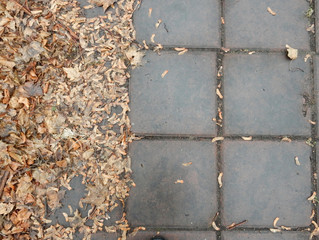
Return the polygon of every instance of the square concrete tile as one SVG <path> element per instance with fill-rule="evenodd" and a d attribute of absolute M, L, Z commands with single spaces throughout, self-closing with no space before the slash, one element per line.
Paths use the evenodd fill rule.
<path fill-rule="evenodd" d="M 231 54 L 224 57 L 224 125 L 226 134 L 279 135 L 310 135 L 310 124 L 308 121 L 311 117 L 311 110 L 304 106 L 304 95 L 311 95 L 311 84 L 309 66 L 309 61 L 305 63 L 302 55 L 294 61 L 288 60 L 284 54 L 255 54 L 251 55 L 237 54 Z"/>
<path fill-rule="evenodd" d="M 216 163 L 215 150 L 214 144 L 209 141 L 202 141 L 152 140 L 142 140 L 131 143 L 129 147 L 129 153 L 132 160 L 133 180 L 136 184 L 136 187 L 131 189 L 127 207 L 128 208 L 127 215 L 129 222 L 134 226 L 157 227 L 209 227 L 212 219 L 217 211 L 216 184 L 216 172 L 215 167 Z M 183 163 L 188 163 L 193 162 L 188 166 L 184 166 Z M 182 179 L 183 183 L 177 182 Z"/>
<path fill-rule="evenodd" d="M 216 54 L 208 52 L 189 52 L 179 56 L 175 50 L 171 52 L 161 52 L 161 56 L 153 52 L 148 52 L 144 59 L 144 65 L 132 71 L 130 82 L 130 117 L 132 125 L 132 132 L 137 133 L 164 134 L 215 134 L 215 123 L 211 120 L 215 115 L 215 76 Z M 168 71 L 166 75 L 161 76 L 166 70 Z"/>
<path fill-rule="evenodd" d="M 277 233 L 265 232 L 261 232 L 255 233 L 257 232 L 241 232 L 243 231 L 238 232 L 234 231 L 231 231 L 227 232 L 223 232 L 223 236 L 222 240 L 308 240 L 309 238 L 310 233 L 304 232 L 289 232 Z"/>
<path fill-rule="evenodd" d="M 216 240 L 216 233 L 212 231 L 166 231 L 162 231 L 158 233 L 156 232 L 145 231 L 140 231 L 134 236 L 130 236 L 129 235 L 128 240 L 150 240 L 152 237 L 159 236 L 163 237 L 168 240 Z"/>
<path fill-rule="evenodd" d="M 134 26 L 136 30 L 136 37 L 139 42 L 145 41 L 149 43 L 152 35 L 155 34 L 155 42 L 164 45 L 194 47 L 220 47 L 220 1 L 216 0 L 201 0 L 199 4 L 191 0 L 148 0 L 146 1 L 142 1 L 141 7 L 134 13 Z M 156 22 L 160 22 L 160 26 L 156 27 Z"/>
<path fill-rule="evenodd" d="M 310 147 L 303 142 L 272 142 L 254 141 L 250 142 L 240 141 L 225 141 L 223 150 L 224 162 L 223 192 L 224 196 L 224 217 L 223 221 L 225 225 L 244 220 L 248 221 L 243 227 L 272 227 L 274 219 L 277 217 L 281 218 L 276 225 L 292 226 L 294 227 L 301 226 L 307 226 L 310 224 L 311 204 L 307 199 L 311 194 L 311 182 L 310 157 L 311 151 Z M 295 163 L 295 157 L 298 157 L 301 165 L 297 166 Z"/>
<path fill-rule="evenodd" d="M 275 0 L 259 1 L 257 5 L 255 0 L 225 0 L 225 21 L 226 47 L 239 48 L 285 48 L 286 43 L 292 47 L 302 49 L 309 49 L 309 37 L 306 29 L 308 26 L 308 19 L 304 16 L 309 6 L 307 1 L 293 0 L 283 0 L 279 1 Z M 271 15 L 267 10 L 269 6 L 276 14 L 275 16 Z"/>

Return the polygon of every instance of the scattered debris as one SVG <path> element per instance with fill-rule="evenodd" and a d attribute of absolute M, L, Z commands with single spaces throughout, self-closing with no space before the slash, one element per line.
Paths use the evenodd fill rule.
<path fill-rule="evenodd" d="M 314 191 L 311 196 L 306 199 L 309 201 L 313 201 L 314 200 L 316 196 L 316 192 Z"/>
<path fill-rule="evenodd" d="M 181 164 L 186 167 L 190 166 L 191 164 L 192 166 L 192 162 L 189 162 Z"/>
<path fill-rule="evenodd" d="M 296 156 L 294 157 L 295 163 L 297 166 L 300 166 L 300 162 L 298 157 Z"/>
<path fill-rule="evenodd" d="M 247 220 L 244 220 L 238 223 L 233 223 L 228 226 L 225 227 L 229 230 L 230 230 L 235 228 L 248 222 Z"/>
<path fill-rule="evenodd" d="M 175 181 L 175 184 L 183 184 L 185 182 L 183 180 L 179 179 Z"/>
<path fill-rule="evenodd" d="M 243 136 L 242 135 L 242 139 L 246 141 L 250 141 L 254 138 L 251 136 L 247 137 Z"/>
<path fill-rule="evenodd" d="M 161 75 L 161 76 L 163 79 L 168 72 L 168 70 L 165 70 Z"/>
<path fill-rule="evenodd" d="M 277 233 L 281 232 L 281 229 L 277 229 L 272 228 L 268 229 L 273 233 Z"/>

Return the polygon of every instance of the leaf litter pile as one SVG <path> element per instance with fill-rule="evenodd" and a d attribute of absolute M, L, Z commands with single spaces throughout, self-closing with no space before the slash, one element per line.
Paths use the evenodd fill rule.
<path fill-rule="evenodd" d="M 46 0 L 38 1 L 0 0 L 0 171 L 0 239 L 72 239 L 76 231 L 82 233 L 85 239 L 90 239 L 91 234 L 101 230 L 111 232 L 119 232 L 124 240 L 129 227 L 125 215 L 112 226 L 104 227 L 103 222 L 109 212 L 125 203 L 125 199 L 129 194 L 129 188 L 134 184 L 130 178 L 130 159 L 126 154 L 127 144 L 135 138 L 130 132 L 130 124 L 127 114 L 129 107 L 128 89 L 129 69 L 138 64 L 141 54 L 133 45 L 135 34 L 132 23 L 132 15 L 136 6 L 135 0 L 91 0 L 89 7 L 102 6 L 106 15 L 86 19 L 78 2 L 74 0 Z M 87 190 L 87 196 L 80 201 L 80 206 L 87 204 L 92 207 L 86 216 L 81 216 L 78 211 L 62 213 L 71 226 L 51 225 L 47 215 L 60 207 L 66 189 L 71 190 L 70 181 L 76 176 L 81 176 Z M 86 226 L 87 219 L 93 220 L 93 226 Z"/>

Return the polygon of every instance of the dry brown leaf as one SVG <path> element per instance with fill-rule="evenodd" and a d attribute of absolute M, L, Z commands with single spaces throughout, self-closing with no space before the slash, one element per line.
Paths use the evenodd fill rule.
<path fill-rule="evenodd" d="M 220 174 L 219 172 L 218 179 L 219 188 L 221 188 L 223 184 L 222 181 L 223 173 L 221 172 Z"/>
<path fill-rule="evenodd" d="M 212 142 L 223 141 L 224 139 L 224 137 L 216 137 L 212 139 Z"/>
<path fill-rule="evenodd" d="M 273 222 L 273 224 L 274 228 L 278 228 L 277 224 L 279 220 L 279 217 L 276 217 Z"/>
<path fill-rule="evenodd" d="M 105 11 L 112 5 L 116 2 L 118 1 L 116 0 L 88 0 L 89 3 L 96 5 L 100 7 L 103 7 L 104 11 Z"/>
<path fill-rule="evenodd" d="M 288 45 L 286 45 L 287 51 L 287 56 L 292 60 L 293 60 L 297 59 L 298 55 L 298 50 L 293 48 Z"/>
<path fill-rule="evenodd" d="M 221 230 L 220 229 L 216 224 L 214 220 L 212 223 L 212 227 L 217 231 Z"/>
<path fill-rule="evenodd" d="M 2 65 L 12 69 L 16 64 L 14 63 L 16 62 L 6 60 L 6 59 L 0 56 L 0 65 Z"/>
<path fill-rule="evenodd" d="M 13 210 L 14 206 L 14 204 L 8 203 L 0 203 L 0 213 L 1 215 L 5 215 L 9 213 Z"/>
<path fill-rule="evenodd" d="M 270 7 L 267 7 L 267 11 L 272 15 L 275 16 L 276 15 L 276 11 L 275 13 Z"/>
<path fill-rule="evenodd" d="M 298 157 L 296 156 L 294 157 L 295 163 L 297 166 L 300 166 L 300 162 Z"/>
<path fill-rule="evenodd" d="M 242 135 L 242 139 L 246 141 L 250 141 L 254 138 L 251 136 L 247 137 L 243 136 Z"/>
<path fill-rule="evenodd" d="M 24 97 L 30 97 L 43 96 L 43 91 L 40 85 L 33 82 L 26 82 L 25 84 L 19 87 L 19 93 Z"/>
<path fill-rule="evenodd" d="M 176 184 L 183 184 L 185 182 L 183 180 L 179 179 L 174 182 Z"/>
<path fill-rule="evenodd" d="M 186 163 L 181 164 L 186 167 L 192 165 L 192 162 L 188 162 Z"/>
<path fill-rule="evenodd" d="M 161 75 L 161 76 L 163 79 L 168 72 L 168 70 L 165 70 Z"/>
<path fill-rule="evenodd" d="M 155 34 L 152 34 L 150 39 L 152 43 L 155 43 L 154 37 L 155 39 Z"/>
<path fill-rule="evenodd" d="M 217 96 L 221 99 L 223 99 L 223 96 L 220 91 L 219 88 L 216 88 L 216 92 Z"/>
<path fill-rule="evenodd" d="M 307 200 L 309 201 L 313 201 L 314 200 L 316 196 L 316 192 L 314 191 L 310 197 L 309 196 Z"/>

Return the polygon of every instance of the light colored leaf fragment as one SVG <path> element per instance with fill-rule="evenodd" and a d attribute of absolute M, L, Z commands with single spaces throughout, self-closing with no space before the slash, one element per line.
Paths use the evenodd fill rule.
<path fill-rule="evenodd" d="M 216 224 L 214 220 L 212 223 L 212 227 L 217 231 L 221 230 L 220 229 Z"/>
<path fill-rule="evenodd" d="M 185 50 L 178 53 L 178 55 L 182 55 L 186 53 L 188 50 L 189 49 L 185 49 Z"/>
<path fill-rule="evenodd" d="M 15 65 L 15 62 L 6 60 L 6 59 L 0 56 L 0 65 L 2 65 L 12 69 Z"/>
<path fill-rule="evenodd" d="M 255 53 L 257 52 L 254 51 L 252 51 L 247 54 L 251 55 Z"/>
<path fill-rule="evenodd" d="M 177 50 L 176 51 L 180 52 L 186 50 L 186 48 L 181 48 L 177 47 L 173 49 Z"/>
<path fill-rule="evenodd" d="M 216 137 L 212 139 L 212 142 L 221 141 L 225 140 L 224 139 L 224 137 Z"/>
<path fill-rule="evenodd" d="M 274 228 L 278 228 L 277 224 L 279 220 L 279 217 L 276 217 L 273 222 L 273 224 Z"/>
<path fill-rule="evenodd" d="M 13 210 L 14 206 L 14 204 L 8 203 L 0 203 L 0 213 L 1 215 L 5 215 L 9 213 Z"/>
<path fill-rule="evenodd" d="M 310 54 L 306 54 L 306 56 L 304 58 L 304 62 L 307 62 L 310 57 L 311 59 L 311 55 Z"/>
<path fill-rule="evenodd" d="M 283 137 L 281 140 L 281 141 L 286 142 L 291 142 L 292 140 L 291 139 L 287 137 Z"/>
<path fill-rule="evenodd" d="M 186 167 L 192 165 L 192 162 L 188 162 L 186 163 L 181 164 Z"/>
<path fill-rule="evenodd" d="M 272 15 L 275 16 L 276 15 L 276 11 L 275 13 L 270 7 L 267 7 L 267 11 Z"/>
<path fill-rule="evenodd" d="M 163 79 L 168 72 L 168 70 L 165 70 L 161 75 L 161 76 Z"/>
<path fill-rule="evenodd" d="M 142 51 L 138 51 L 138 50 L 135 46 L 131 47 L 125 52 L 126 56 L 130 61 L 132 66 L 133 66 L 133 68 L 137 66 L 140 66 L 143 58 L 145 55 L 146 54 Z"/>
<path fill-rule="evenodd" d="M 218 180 L 219 188 L 221 188 L 223 184 L 222 181 L 223 173 L 221 173 L 223 172 L 219 173 Z"/>
<path fill-rule="evenodd" d="M 314 200 L 316 196 L 316 192 L 314 191 L 310 197 L 309 196 L 307 200 L 310 201 Z"/>
<path fill-rule="evenodd" d="M 312 121 L 313 120 L 308 120 L 309 123 L 313 125 L 316 125 L 316 122 Z"/>
<path fill-rule="evenodd" d="M 315 211 L 313 209 L 312 212 L 309 218 L 312 219 L 313 219 L 315 215 Z"/>
<path fill-rule="evenodd" d="M 315 31 L 314 24 L 313 24 L 306 29 L 309 33 L 310 32 L 314 33 Z"/>
<path fill-rule="evenodd" d="M 278 233 L 281 232 L 281 229 L 276 229 L 270 228 L 270 231 L 274 233 Z"/>
<path fill-rule="evenodd" d="M 291 227 L 281 226 L 279 227 L 283 230 L 290 231 L 292 228 Z"/>
<path fill-rule="evenodd" d="M 246 141 L 250 141 L 254 138 L 251 136 L 247 136 L 249 137 L 242 136 L 242 139 Z"/>
<path fill-rule="evenodd" d="M 300 162 L 298 156 L 296 156 L 294 157 L 295 163 L 297 166 L 300 166 Z"/>
<path fill-rule="evenodd" d="M 75 81 L 73 82 L 79 81 L 81 76 L 80 72 L 79 67 L 80 66 L 76 65 L 72 68 L 73 67 L 69 68 L 63 68 L 64 72 L 68 75 L 67 76 L 70 80 L 71 81 Z"/>
<path fill-rule="evenodd" d="M 230 51 L 230 48 L 221 47 L 222 50 L 227 53 L 228 52 Z"/>
<path fill-rule="evenodd" d="M 155 34 L 152 34 L 150 39 L 152 43 L 155 43 L 154 37 L 155 39 Z"/>
<path fill-rule="evenodd" d="M 94 151 L 94 149 L 89 149 L 83 153 L 83 158 L 87 160 L 88 159 L 93 155 Z"/>
<path fill-rule="evenodd" d="M 175 181 L 175 184 L 183 184 L 185 182 L 183 180 L 179 179 Z"/>
<path fill-rule="evenodd" d="M 151 17 L 152 12 L 152 8 L 149 8 L 148 15 L 148 17 Z"/>
<path fill-rule="evenodd" d="M 157 22 L 155 25 L 156 29 L 159 27 L 162 22 L 161 18 L 160 20 L 159 18 Z"/>
<path fill-rule="evenodd" d="M 293 48 L 288 45 L 286 45 L 288 57 L 292 60 L 293 60 L 297 59 L 298 55 L 298 50 Z"/>
<path fill-rule="evenodd" d="M 217 96 L 221 99 L 223 99 L 223 96 L 220 91 L 219 88 L 216 88 L 216 92 Z"/>

